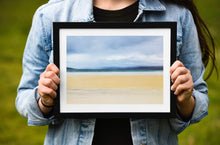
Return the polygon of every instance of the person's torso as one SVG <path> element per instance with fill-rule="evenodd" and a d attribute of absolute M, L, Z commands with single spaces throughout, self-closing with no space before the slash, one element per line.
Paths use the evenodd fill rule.
<path fill-rule="evenodd" d="M 41 14 L 42 21 L 47 40 L 45 49 L 47 53 L 49 58 L 49 62 L 53 62 L 53 43 L 52 22 L 95 22 L 93 15 L 93 9 L 92 0 L 50 0 L 49 3 L 39 8 L 38 10 Z M 94 134 L 95 119 L 65 119 L 54 125 L 50 125 L 48 131 L 47 135 L 45 139 L 45 145 L 90 145 Z M 140 145 L 144 144 L 151 145 L 174 145 L 178 144 L 177 134 L 173 131 L 170 125 L 169 119 L 130 119 L 131 131 L 132 139 L 134 145 Z M 134 22 L 150 22 L 173 21 L 177 22 L 177 56 L 179 56 L 182 43 L 182 22 L 181 18 L 184 16 L 185 9 L 172 4 L 163 4 L 158 0 L 140 0 L 138 14 Z"/>

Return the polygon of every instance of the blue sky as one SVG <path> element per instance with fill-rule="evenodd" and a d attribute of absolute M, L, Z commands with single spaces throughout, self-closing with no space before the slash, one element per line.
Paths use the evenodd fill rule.
<path fill-rule="evenodd" d="M 161 66 L 163 65 L 163 36 L 67 36 L 67 67 L 79 69 L 96 69 L 108 67 L 122 67 L 120 68 L 128 67 Z"/>

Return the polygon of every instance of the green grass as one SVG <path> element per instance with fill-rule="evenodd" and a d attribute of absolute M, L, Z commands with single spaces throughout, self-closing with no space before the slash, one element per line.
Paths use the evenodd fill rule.
<path fill-rule="evenodd" d="M 0 90 L 1 94 L 0 109 L 0 121 L 1 119 L 0 130 L 1 133 L 0 138 L 0 145 L 21 145 L 25 144 L 32 145 L 36 145 L 43 144 L 45 133 L 46 135 L 46 127 L 27 127 L 27 120 L 20 116 L 15 108 L 16 91 L 22 72 L 21 64 L 22 60 L 23 51 L 31 24 L 33 14 L 37 7 L 45 2 L 45 0 L 30 1 L 26 0 L 22 0 L 18 1 L 14 0 L 0 0 L 0 47 L 1 45 L 0 54 Z"/>
<path fill-rule="evenodd" d="M 22 72 L 21 64 L 23 52 L 34 12 L 42 4 L 48 2 L 45 0 L 37 0 L 33 1 L 27 0 L 1 0 L 0 3 L 0 70 L 0 90 L 1 94 L 0 109 L 0 118 L 1 122 L 0 127 L 0 145 L 21 145 L 25 144 L 32 145 L 37 145 L 42 144 L 46 133 L 47 127 L 27 127 L 27 120 L 20 116 L 15 109 L 15 105 L 16 91 Z M 219 144 L 220 140 L 218 136 L 220 129 L 220 91 L 220 81 L 216 81 L 216 75 L 213 75 L 208 81 L 210 102 L 209 115 L 206 117 L 199 123 L 192 125 L 179 135 L 179 139 L 180 145 L 215 145 Z M 209 1 L 205 0 L 201 0 L 197 2 L 198 8 L 215 38 L 218 49 L 220 44 L 219 42 L 220 38 L 219 34 L 220 32 L 220 22 L 219 20 L 220 12 L 218 8 L 219 4 L 219 0 L 213 0 Z M 218 58 L 220 58 L 220 51 L 218 51 Z M 220 64 L 220 59 L 218 59 L 218 64 Z"/>

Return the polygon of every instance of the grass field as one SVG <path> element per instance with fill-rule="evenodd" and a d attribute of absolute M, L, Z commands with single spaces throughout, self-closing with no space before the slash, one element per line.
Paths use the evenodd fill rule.
<path fill-rule="evenodd" d="M 0 127 L 0 145 L 38 145 L 43 144 L 44 137 L 46 133 L 47 126 L 43 127 L 27 127 L 27 121 L 16 112 L 15 105 L 16 91 L 22 72 L 21 63 L 23 51 L 31 24 L 32 17 L 36 8 L 48 1 L 44 0 L 37 0 L 33 1 L 27 0 L 1 0 L 0 3 L 0 70 L 0 90 L 1 94 L 0 107 L 0 118 L 1 122 Z M 208 81 L 210 104 L 209 111 L 209 115 L 203 119 L 200 123 L 192 125 L 179 135 L 179 139 L 180 145 L 218 145 L 220 141 L 219 135 L 220 127 L 220 81 L 216 79 L 215 73 Z M 205 0 L 197 1 L 198 8 L 201 14 L 207 23 L 209 28 L 215 39 L 218 48 L 217 56 L 218 66 L 220 63 L 220 27 L 220 19 L 219 0 L 213 0 L 209 1 Z"/>

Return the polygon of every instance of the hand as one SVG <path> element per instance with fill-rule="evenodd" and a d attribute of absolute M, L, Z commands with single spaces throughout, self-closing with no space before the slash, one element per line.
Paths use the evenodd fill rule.
<path fill-rule="evenodd" d="M 49 106 L 53 106 L 53 101 L 56 97 L 57 96 L 56 91 L 58 87 L 57 85 L 60 83 L 59 74 L 59 70 L 54 63 L 50 63 L 47 67 L 45 71 L 40 75 L 40 78 L 38 82 L 38 90 L 40 97 L 40 101 L 38 103 L 40 108 L 43 113 L 48 113 L 53 109 L 51 108 L 53 107 L 49 108 L 46 107 L 42 104 Z M 43 101 L 43 104 L 42 103 Z"/>
<path fill-rule="evenodd" d="M 179 111 L 183 117 L 188 119 L 191 115 L 194 107 L 195 105 L 195 101 L 192 95 L 194 84 L 193 86 L 193 81 L 190 70 L 189 70 L 179 61 L 175 61 L 173 65 L 171 66 L 170 70 L 171 80 L 173 84 L 171 87 L 171 89 L 177 97 L 177 107 Z"/>

